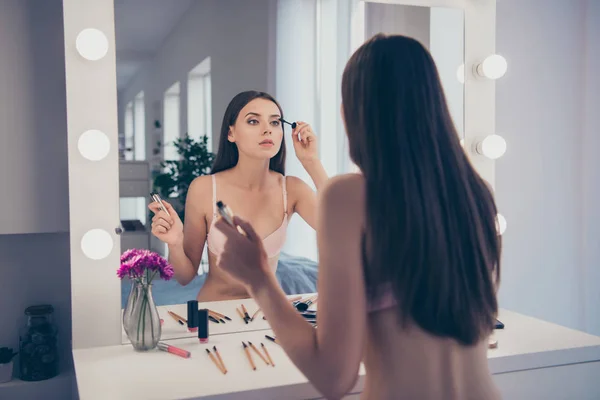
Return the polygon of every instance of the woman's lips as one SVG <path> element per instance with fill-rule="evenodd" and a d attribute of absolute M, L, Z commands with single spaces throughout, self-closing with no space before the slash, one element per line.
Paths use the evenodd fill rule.
<path fill-rule="evenodd" d="M 258 144 L 262 147 L 270 147 L 274 146 L 274 142 L 270 140 L 265 140 Z"/>

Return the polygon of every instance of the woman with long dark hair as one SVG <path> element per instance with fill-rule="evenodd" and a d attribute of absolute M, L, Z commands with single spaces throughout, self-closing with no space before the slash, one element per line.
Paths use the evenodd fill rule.
<path fill-rule="evenodd" d="M 489 189 L 470 163 L 461 146 L 451 119 L 436 67 L 430 54 L 419 42 L 407 37 L 378 35 L 361 46 L 347 63 L 342 80 L 342 113 L 349 141 L 350 156 L 362 173 L 340 176 L 330 180 L 320 194 L 317 231 L 319 255 L 319 279 L 318 328 L 314 329 L 286 300 L 283 292 L 268 273 L 265 251 L 251 224 L 237 217 L 234 222 L 249 233 L 245 238 L 221 219 L 215 226 L 228 237 L 219 265 L 244 283 L 263 311 L 283 349 L 314 386 L 327 398 L 338 399 L 351 390 L 356 381 L 361 360 L 367 370 L 363 399 L 496 399 L 500 397 L 488 370 L 487 349 L 497 313 L 496 291 L 499 280 L 501 243 L 496 228 L 496 207 Z"/>
<path fill-rule="evenodd" d="M 173 265 L 177 281 L 183 285 L 192 281 L 197 274 L 205 242 L 208 246 L 209 273 L 198 294 L 197 301 L 212 301 L 249 297 L 246 287 L 217 266 L 217 261 L 223 250 L 225 239 L 222 233 L 214 228 L 217 217 L 216 201 L 220 200 L 232 208 L 236 214 L 249 219 L 255 227 L 266 253 L 269 270 L 274 279 L 279 254 L 285 242 L 287 225 L 293 213 L 298 213 L 311 227 L 316 228 L 316 195 L 308 185 L 297 177 L 285 177 L 286 152 L 282 109 L 275 99 L 267 93 L 255 91 L 247 91 L 238 94 L 232 99 L 225 112 L 221 129 L 218 149 L 211 175 L 198 177 L 190 184 L 185 205 L 185 226 L 168 202 L 164 202 L 169 215 L 160 209 L 158 203 L 152 203 L 148 206 L 155 214 L 152 224 L 152 233 L 169 246 L 169 261 Z M 316 137 L 309 124 L 299 121 L 290 135 L 296 155 L 313 180 L 318 191 L 328 178 L 319 159 Z"/>

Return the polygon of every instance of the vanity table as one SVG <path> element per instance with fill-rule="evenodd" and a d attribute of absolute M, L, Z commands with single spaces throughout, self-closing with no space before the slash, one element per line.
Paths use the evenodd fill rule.
<path fill-rule="evenodd" d="M 209 345 L 200 345 L 196 337 L 168 316 L 165 309 L 161 308 L 161 318 L 165 319 L 165 331 L 172 337 L 179 335 L 179 339 L 163 339 L 168 343 L 192 352 L 191 358 L 185 359 L 159 350 L 139 354 L 128 344 L 74 350 L 73 355 L 80 398 L 85 400 L 106 399 L 237 399 L 321 399 L 320 395 L 285 354 L 279 345 L 266 339 L 265 335 L 274 336 L 262 315 L 246 325 L 235 312 L 235 307 L 243 303 L 251 314 L 258 308 L 252 299 L 208 303 L 200 305 L 228 315 L 233 320 L 224 324 L 210 323 L 211 334 Z M 498 319 L 505 324 L 505 329 L 495 331 L 494 336 L 498 341 L 498 348 L 488 350 L 489 367 L 505 399 L 598 399 L 600 392 L 600 338 L 506 310 L 501 310 Z M 265 344 L 276 366 L 267 366 L 252 352 L 257 371 L 251 369 L 242 347 L 241 341 L 250 341 L 256 345 Z M 208 358 L 205 349 L 216 345 L 229 371 L 224 376 Z M 355 387 L 344 399 L 358 399 L 365 383 L 365 370 L 361 366 Z M 184 318 L 185 313 L 175 309 Z"/>
<path fill-rule="evenodd" d="M 211 324 L 210 346 L 217 345 L 230 372 L 223 376 L 213 365 L 195 336 L 168 316 L 165 306 L 158 308 L 163 319 L 163 341 L 193 352 L 189 360 L 161 351 L 138 353 L 123 340 L 121 326 L 121 282 L 115 278 L 120 239 L 115 229 L 119 222 L 119 183 L 115 13 L 115 1 L 63 0 L 68 139 L 70 248 L 72 308 L 72 346 L 78 392 L 81 399 L 317 399 L 321 397 L 275 343 L 264 340 L 271 327 L 261 318 L 245 325 L 234 310 L 239 301 L 214 303 L 208 307 L 233 319 L 224 325 Z M 236 65 L 221 54 L 237 54 L 245 47 L 255 52 L 256 43 L 267 43 L 269 49 L 277 48 L 278 55 L 264 48 L 264 57 L 246 57 L 250 60 L 274 59 L 275 66 L 257 63 L 252 70 L 268 72 L 255 81 L 276 82 L 279 101 L 321 121 L 320 131 L 337 133 L 319 136 L 331 164 L 339 164 L 339 173 L 352 171 L 347 153 L 342 124 L 336 116 L 340 102 L 339 86 L 324 83 L 334 82 L 348 57 L 374 31 L 403 33 L 413 37 L 428 37 L 466 154 L 482 178 L 494 187 L 495 159 L 480 152 L 484 139 L 495 135 L 495 74 L 483 74 L 485 61 L 497 67 L 495 54 L 496 0 L 323 0 L 304 10 L 288 8 L 301 2 L 269 2 L 288 9 L 268 9 L 257 14 L 273 23 L 249 46 L 212 46 L 220 50 L 192 61 L 191 43 L 204 36 L 211 39 L 229 36 L 216 28 L 241 25 L 234 17 L 245 13 L 219 12 L 228 18 L 224 24 L 203 11 L 191 15 L 207 19 L 205 24 L 195 21 L 189 26 L 204 27 L 208 30 L 175 47 L 194 73 L 194 64 L 212 56 L 213 94 L 232 93 L 232 78 L 255 79 L 231 67 Z M 488 352 L 489 366 L 505 399 L 599 399 L 600 391 L 600 338 L 512 312 L 503 309 L 498 317 L 507 327 L 494 333 L 500 345 Z M 240 341 L 266 344 L 277 366 L 269 367 L 256 357 L 258 370 L 251 371 Z M 293 61 L 297 46 L 308 46 L 305 54 L 317 54 L 314 69 Z M 349 398 L 359 398 L 366 379 L 363 368 Z M 420 36 L 411 31 L 395 32 L 399 21 L 411 21 L 401 27 L 418 29 Z M 177 61 L 177 74 L 160 91 L 182 78 L 181 61 Z M 252 300 L 243 300 L 250 313 L 257 309 Z M 216 94 L 214 108 L 223 107 L 225 100 Z M 394 5 L 426 8 L 418 10 L 388 8 Z M 272 46 L 273 31 L 285 34 Z M 171 309 L 185 317 L 185 305 Z M 176 60 L 175 53 L 165 52 L 165 59 Z M 303 108 L 317 102 L 315 110 Z M 150 82 L 154 93 L 159 82 Z M 318 32 L 320 39 L 307 40 Z"/>

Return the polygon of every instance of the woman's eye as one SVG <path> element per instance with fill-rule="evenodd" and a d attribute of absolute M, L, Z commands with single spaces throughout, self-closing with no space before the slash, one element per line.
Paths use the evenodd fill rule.
<path fill-rule="evenodd" d="M 280 125 L 280 121 L 276 121 L 278 120 L 274 121 L 271 122 L 273 126 L 278 126 Z"/>
<path fill-rule="evenodd" d="M 250 119 L 252 120 L 248 120 L 248 123 L 252 125 L 254 125 L 258 124 L 258 121 L 255 119 Z"/>

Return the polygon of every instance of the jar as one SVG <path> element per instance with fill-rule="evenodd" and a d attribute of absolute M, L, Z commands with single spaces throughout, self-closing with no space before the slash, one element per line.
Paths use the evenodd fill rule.
<path fill-rule="evenodd" d="M 37 381 L 49 379 L 59 374 L 58 344 L 58 334 L 57 329 L 52 320 L 54 309 L 51 305 L 37 305 L 28 307 L 25 311 L 25 314 L 28 318 L 27 325 L 21 329 L 19 338 L 20 348 L 19 356 L 20 358 L 20 379 L 26 381 Z"/>

